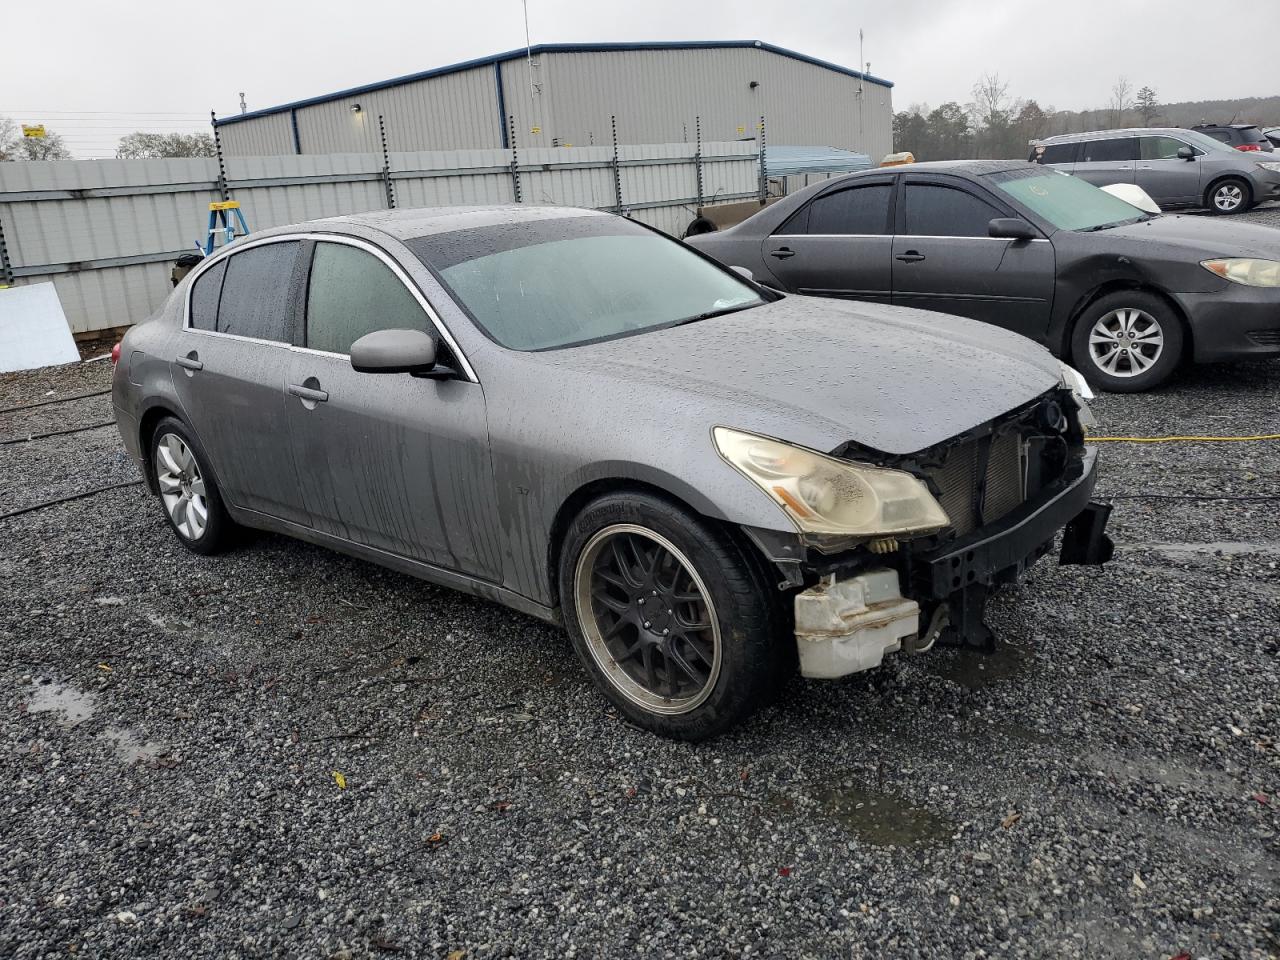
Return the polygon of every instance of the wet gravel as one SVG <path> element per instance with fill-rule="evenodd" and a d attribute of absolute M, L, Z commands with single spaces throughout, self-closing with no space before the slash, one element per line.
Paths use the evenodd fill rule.
<path fill-rule="evenodd" d="M 179 548 L 141 487 L 121 489 L 0 522 L 0 955 L 410 957 L 589 956 L 1274 957 L 1280 949 L 1280 518 L 1280 443 L 1137 445 L 1107 444 L 1101 494 L 1114 498 L 1117 559 L 1101 571 L 1042 564 L 990 611 L 1003 643 L 995 655 L 941 649 L 836 683 L 793 682 L 781 703 L 721 740 L 698 746 L 667 743 L 624 725 L 591 689 L 561 634 L 512 612 L 276 536 L 257 536 L 237 553 L 205 560 Z M 1200 368 L 1153 395 L 1101 398 L 1096 407 L 1102 435 L 1280 433 L 1280 362 Z M 111 428 L 0 447 L 0 512 L 133 476 Z M 102 364 L 0 378 L 0 408 L 103 388 L 109 371 Z M 110 418 L 107 396 L 0 416 L 0 440 Z"/>

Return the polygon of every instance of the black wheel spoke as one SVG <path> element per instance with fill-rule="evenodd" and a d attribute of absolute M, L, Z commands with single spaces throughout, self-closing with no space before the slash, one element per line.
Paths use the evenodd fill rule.
<path fill-rule="evenodd" d="M 620 538 L 614 538 L 610 545 L 614 560 L 614 564 L 619 575 L 625 582 L 628 588 L 633 589 L 640 586 L 642 582 L 640 578 L 636 576 L 629 560 L 626 556 Z"/>
<path fill-rule="evenodd" d="M 620 600 L 610 595 L 606 592 L 602 590 L 597 590 L 592 593 L 594 599 L 609 609 L 620 614 L 626 613 L 629 609 L 631 604 L 626 600 Z"/>

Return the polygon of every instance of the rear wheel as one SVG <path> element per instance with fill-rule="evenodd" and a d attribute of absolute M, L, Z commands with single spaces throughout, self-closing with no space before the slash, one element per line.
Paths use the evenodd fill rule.
<path fill-rule="evenodd" d="M 1150 292 L 1136 291 L 1118 291 L 1098 299 L 1085 310 L 1075 325 L 1072 348 L 1074 364 L 1092 384 L 1110 392 L 1139 392 L 1153 388 L 1168 378 L 1178 366 L 1183 352 L 1183 332 L 1180 319 L 1166 301 Z"/>
<path fill-rule="evenodd" d="M 185 424 L 170 416 L 158 424 L 151 439 L 151 459 L 167 521 L 181 543 L 194 552 L 207 555 L 226 549 L 232 539 L 235 526 L 224 506 L 203 450 L 195 436 Z"/>
<path fill-rule="evenodd" d="M 1247 182 L 1238 178 L 1227 178 L 1212 185 L 1206 193 L 1206 205 L 1214 215 L 1229 215 L 1244 212 L 1252 205 L 1251 189 Z"/>
<path fill-rule="evenodd" d="M 646 493 L 611 494 L 590 503 L 571 524 L 560 556 L 559 583 L 564 620 L 578 654 L 604 694 L 631 722 L 662 735 L 683 740 L 701 740 L 721 733 L 770 700 L 787 675 L 785 651 L 775 634 L 776 595 L 742 545 L 724 532 L 683 509 Z"/>

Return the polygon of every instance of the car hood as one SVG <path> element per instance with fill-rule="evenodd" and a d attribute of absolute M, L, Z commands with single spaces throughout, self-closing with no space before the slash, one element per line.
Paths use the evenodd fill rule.
<path fill-rule="evenodd" d="M 592 381 L 602 410 L 623 418 L 665 416 L 705 430 L 717 424 L 753 430 L 829 451 L 849 440 L 888 454 L 905 454 L 925 449 L 1032 400 L 1060 382 L 1060 365 L 1045 348 L 1019 335 L 971 320 L 920 310 L 791 295 L 756 308 L 698 322 L 594 344 L 536 354 L 539 359 Z"/>
<path fill-rule="evenodd" d="M 1202 216 L 1162 215 L 1148 220 L 1099 231 L 1098 235 L 1120 240 L 1141 243 L 1158 243 L 1185 248 L 1197 261 L 1211 257 L 1236 256 L 1251 256 L 1280 259 L 1280 232 L 1271 227 Z"/>

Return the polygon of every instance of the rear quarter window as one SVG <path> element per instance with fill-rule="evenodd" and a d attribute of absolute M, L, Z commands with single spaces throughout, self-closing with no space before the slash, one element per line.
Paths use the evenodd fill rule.
<path fill-rule="evenodd" d="M 218 309 L 227 263 L 225 259 L 202 273 L 195 279 L 190 296 L 189 324 L 191 328 L 212 331 L 216 330 Z"/>

